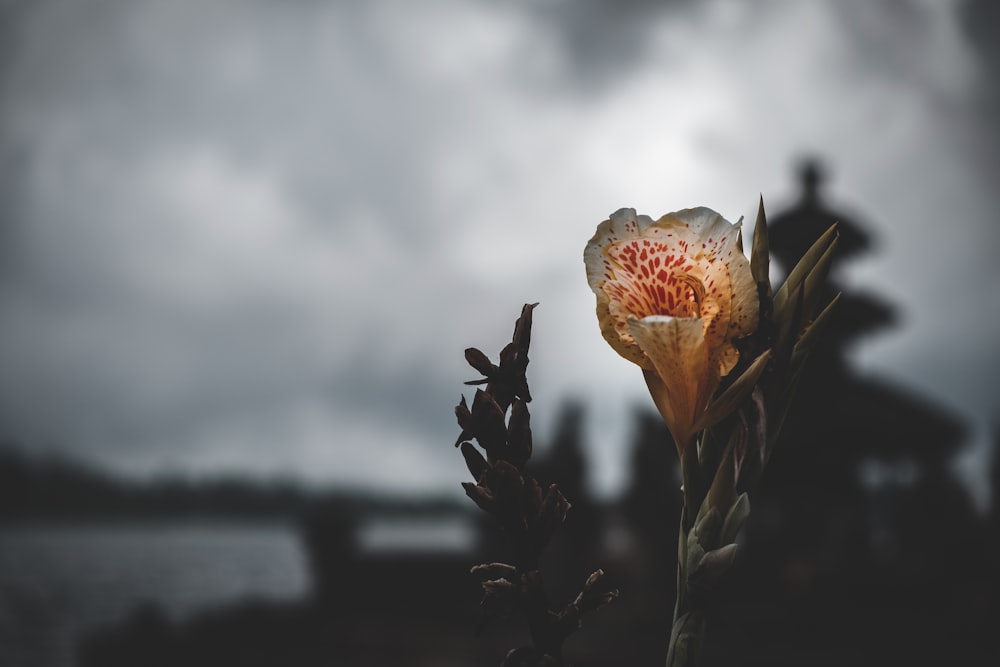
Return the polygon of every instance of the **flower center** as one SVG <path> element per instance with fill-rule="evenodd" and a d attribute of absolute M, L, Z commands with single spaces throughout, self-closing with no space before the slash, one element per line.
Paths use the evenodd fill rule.
<path fill-rule="evenodd" d="M 681 287 L 677 299 L 677 310 L 686 312 L 683 314 L 663 312 L 657 314 L 672 315 L 682 317 L 695 317 L 701 315 L 701 305 L 705 299 L 706 291 L 705 287 L 700 280 L 688 273 L 674 272 L 674 276 Z M 670 293 L 668 292 L 668 302 Z"/>
<path fill-rule="evenodd" d="M 684 248 L 671 247 L 661 242 L 642 239 L 615 244 L 607 253 L 614 264 L 613 278 L 610 274 L 603 287 L 611 302 L 611 309 L 616 318 L 616 328 L 622 335 L 627 329 L 625 321 L 629 315 L 641 318 L 653 315 L 663 315 L 682 318 L 701 317 L 708 289 L 697 275 L 698 269 L 695 259 L 683 252 Z"/>

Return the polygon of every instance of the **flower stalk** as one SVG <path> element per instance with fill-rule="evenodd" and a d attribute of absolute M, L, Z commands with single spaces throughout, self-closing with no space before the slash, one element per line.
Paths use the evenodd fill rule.
<path fill-rule="evenodd" d="M 623 357 L 640 366 L 653 402 L 671 433 L 681 464 L 684 504 L 679 524 L 677 594 L 666 660 L 667 667 L 698 665 L 711 614 L 725 590 L 725 578 L 737 555 L 736 539 L 750 512 L 749 495 L 768 462 L 810 350 L 816 345 L 838 299 L 821 307 L 825 282 L 836 243 L 836 231 L 832 227 L 809 249 L 775 294 L 771 289 L 766 216 L 760 200 L 749 261 L 743 252 L 740 223 L 732 224 L 708 208 L 685 209 L 654 220 L 623 208 L 599 225 L 584 252 L 588 281 L 596 296 L 598 321 L 604 338 Z"/>

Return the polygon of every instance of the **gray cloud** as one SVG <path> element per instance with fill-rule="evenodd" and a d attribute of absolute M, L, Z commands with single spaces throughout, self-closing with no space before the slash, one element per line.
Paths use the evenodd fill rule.
<path fill-rule="evenodd" d="M 664 24 L 672 22 L 675 16 L 688 10 L 691 4 L 688 0 L 628 0 L 617 2 L 606 0 L 588 0 L 578 1 L 559 0 L 548 3 L 526 3 L 526 7 L 560 45 L 562 50 L 558 72 L 562 83 L 570 83 L 569 89 L 579 87 L 584 94 L 597 92 L 629 75 L 629 68 L 644 66 L 651 47 L 658 37 L 664 34 Z M 678 22 L 685 21 L 683 15 Z"/>
<path fill-rule="evenodd" d="M 856 281 L 898 303 L 909 328 L 867 345 L 858 357 L 866 369 L 910 382 L 977 415 L 992 409 L 995 270 L 992 180 L 974 180 L 996 156 L 965 151 L 990 124 L 976 92 L 992 85 L 972 63 L 989 51 L 970 51 L 952 10 L 894 3 L 771 3 L 752 10 L 739 3 L 529 3 L 433 2 L 314 3 L 52 0 L 3 5 L 0 38 L 0 220 L 2 236 L 0 430 L 31 447 L 54 445 L 128 471 L 245 469 L 258 474 L 286 472 L 321 481 L 419 489 L 454 488 L 464 474 L 453 449 L 452 408 L 469 374 L 460 352 L 472 344 L 494 355 L 507 339 L 521 303 L 539 300 L 531 377 L 542 435 L 564 395 L 582 397 L 591 407 L 591 432 L 604 490 L 621 478 L 621 442 L 633 401 L 646 401 L 641 381 L 599 338 L 582 269 L 581 248 L 599 220 L 623 204 L 654 214 L 703 202 L 734 218 L 751 214 L 761 191 L 773 212 L 792 199 L 790 164 L 803 150 L 817 151 L 834 165 L 833 200 L 861 210 L 886 251 L 851 268 Z M 971 316 L 955 293 L 982 304 Z M 942 236 L 939 221 L 947 217 L 957 228 Z"/>

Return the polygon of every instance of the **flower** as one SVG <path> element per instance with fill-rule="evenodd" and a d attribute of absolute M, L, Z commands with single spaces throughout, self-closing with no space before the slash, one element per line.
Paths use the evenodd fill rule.
<path fill-rule="evenodd" d="M 759 298 L 748 260 L 741 250 L 739 222 L 734 225 L 712 210 L 702 207 L 669 213 L 654 222 L 649 216 L 637 216 L 634 209 L 620 209 L 599 225 L 584 253 L 588 281 L 597 298 L 597 313 L 601 332 L 615 351 L 642 368 L 653 399 L 670 430 L 680 453 L 694 438 L 698 421 L 723 378 L 734 368 L 740 356 L 733 342 L 754 332 L 758 322 Z"/>

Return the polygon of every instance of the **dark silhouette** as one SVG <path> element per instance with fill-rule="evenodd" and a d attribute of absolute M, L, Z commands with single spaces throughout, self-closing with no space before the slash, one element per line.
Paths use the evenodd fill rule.
<path fill-rule="evenodd" d="M 543 555 L 543 566 L 547 568 L 547 586 L 554 599 L 569 599 L 577 594 L 580 584 L 593 570 L 596 563 L 602 563 L 604 511 L 589 495 L 586 479 L 587 469 L 584 448 L 583 426 L 584 410 L 579 402 L 570 401 L 563 405 L 551 443 L 529 466 L 534 477 L 549 483 L 555 483 L 571 503 L 571 509 L 561 527 L 553 536 Z"/>
<path fill-rule="evenodd" d="M 805 159 L 800 165 L 798 172 L 801 189 L 800 197 L 790 209 L 771 217 L 769 227 L 771 252 L 777 262 L 786 272 L 794 266 L 816 239 L 832 225 L 837 224 L 838 239 L 830 279 L 827 283 L 827 292 L 820 300 L 825 303 L 841 290 L 837 285 L 837 278 L 844 261 L 855 257 L 870 249 L 873 244 L 857 222 L 829 208 L 821 191 L 826 170 L 817 159 Z M 840 355 L 849 343 L 895 323 L 894 310 L 877 297 L 864 294 L 847 293 L 842 295 L 836 311 L 837 326 L 828 331 L 821 342 L 826 348 L 826 354 L 813 356 L 810 363 L 813 368 L 811 375 L 815 377 L 831 372 L 843 372 L 847 367 Z M 821 368 L 816 368 L 824 362 L 814 359 L 822 355 L 828 363 Z"/>
<path fill-rule="evenodd" d="M 629 486 L 620 502 L 620 511 L 626 531 L 628 545 L 620 551 L 628 556 L 622 568 L 627 579 L 623 583 L 624 598 L 634 611 L 635 642 L 642 650 L 636 664 L 658 664 L 665 659 L 666 649 L 663 634 L 671 627 L 677 580 L 676 568 L 679 521 L 683 505 L 679 460 L 669 431 L 658 413 L 648 410 L 636 410 L 634 415 Z"/>
<path fill-rule="evenodd" d="M 836 264 L 869 248 L 870 242 L 866 234 L 852 221 L 828 208 L 820 191 L 826 173 L 821 163 L 815 159 L 802 160 L 799 170 L 801 193 L 797 202 L 788 210 L 772 217 L 769 226 L 772 254 L 785 271 L 789 270 L 805 253 L 816 239 L 833 224 L 837 224 L 839 237 L 835 254 Z"/>
<path fill-rule="evenodd" d="M 745 589 L 740 603 L 758 608 L 752 615 L 733 614 L 728 627 L 733 645 L 746 654 L 777 664 L 792 664 L 794 655 L 824 656 L 835 663 L 874 664 L 905 662 L 923 664 L 986 660 L 997 651 L 984 635 L 973 641 L 959 620 L 975 602 L 969 591 L 985 584 L 985 528 L 968 495 L 949 470 L 966 432 L 954 415 L 901 388 L 854 374 L 844 354 L 854 340 L 892 322 L 891 309 L 874 297 L 843 294 L 824 344 L 813 353 L 769 468 L 754 496 L 740 575 Z M 869 241 L 858 225 L 826 208 L 819 191 L 823 170 L 816 161 L 808 161 L 801 171 L 803 195 L 791 211 L 775 216 L 769 233 L 772 252 L 788 268 L 829 225 L 836 221 L 841 236 L 837 262 L 869 247 Z M 961 573 L 956 571 L 956 557 L 962 560 Z M 842 289 L 831 280 L 831 290 Z"/>

